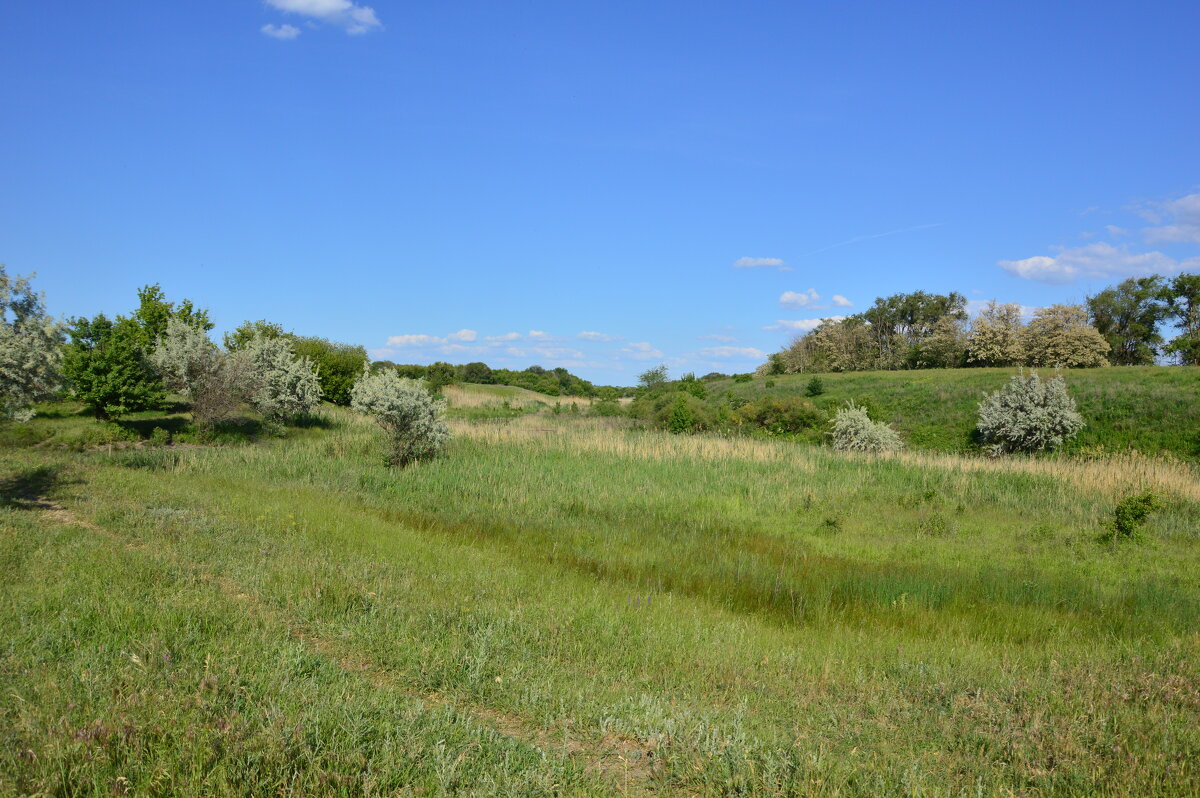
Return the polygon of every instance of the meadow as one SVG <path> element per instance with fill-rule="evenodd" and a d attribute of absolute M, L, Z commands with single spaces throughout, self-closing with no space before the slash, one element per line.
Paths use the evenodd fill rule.
<path fill-rule="evenodd" d="M 551 404 L 498 389 L 451 389 L 453 441 L 442 457 L 400 470 L 386 469 L 375 425 L 349 411 L 328 407 L 306 427 L 198 446 L 180 427 L 174 445 L 150 445 L 147 431 L 181 416 L 141 417 L 134 432 L 105 439 L 68 404 L 57 405 L 0 452 L 0 794 L 77 795 L 1193 795 L 1200 788 L 1200 470 L 1186 459 L 1141 454 L 988 460 L 935 449 L 872 458 L 766 437 L 675 436 L 635 427 L 626 419 L 551 412 Z M 1108 535 L 1117 501 L 1145 490 L 1163 500 L 1135 541 Z M 824 379 L 831 399 L 868 388 L 835 374 Z"/>

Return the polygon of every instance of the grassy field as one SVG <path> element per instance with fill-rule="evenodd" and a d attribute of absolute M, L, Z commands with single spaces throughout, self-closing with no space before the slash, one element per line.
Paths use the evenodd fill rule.
<path fill-rule="evenodd" d="M 675 436 L 631 428 L 623 421 L 541 411 L 512 418 L 460 417 L 445 456 L 399 471 L 386 470 L 374 425 L 346 411 L 327 409 L 322 423 L 226 446 L 65 445 L 88 423 L 64 407 L 30 440 L 11 438 L 0 458 L 0 794 L 136 795 L 1194 795 L 1200 791 L 1200 479 L 1194 465 L 1140 457 L 993 461 L 917 451 L 878 460 L 767 439 Z M 1164 497 L 1138 541 L 1102 543 L 1117 500 L 1145 489 Z"/>
<path fill-rule="evenodd" d="M 1119 451 L 1133 450 L 1151 454 L 1167 453 L 1194 460 L 1200 459 L 1200 367 L 1116 367 L 1100 369 L 1073 369 L 1062 372 L 1088 426 L 1064 449 L 1069 453 L 1094 453 L 1098 450 Z M 860 372 L 818 375 L 826 391 L 812 401 L 831 413 L 850 399 L 868 403 L 877 419 L 892 423 L 911 447 L 954 452 L 970 450 L 977 417 L 977 405 L 984 394 L 1001 388 L 1017 369 L 969 369 Z M 740 399 L 752 400 L 767 393 L 778 395 L 802 395 L 813 374 L 756 377 L 750 384 L 723 380 L 707 383 L 711 396 L 721 396 L 728 392 Z M 1041 370 L 1042 377 L 1052 376 L 1052 371 Z M 815 431 L 812 437 L 818 439 L 822 431 Z"/>

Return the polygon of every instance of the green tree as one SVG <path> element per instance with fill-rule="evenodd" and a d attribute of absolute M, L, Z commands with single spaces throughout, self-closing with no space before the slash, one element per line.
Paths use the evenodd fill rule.
<path fill-rule="evenodd" d="M 638 385 L 640 392 L 647 394 L 653 394 L 658 392 L 666 385 L 668 377 L 668 367 L 664 364 L 648 369 L 639 375 L 638 380 Z"/>
<path fill-rule="evenodd" d="M 214 327 L 207 310 L 196 308 L 190 300 L 184 300 L 178 305 L 167 300 L 161 286 L 156 283 L 152 285 L 147 285 L 138 290 L 139 307 L 133 312 L 131 318 L 140 331 L 140 339 L 142 348 L 147 355 L 152 351 L 159 337 L 166 333 L 169 318 L 177 318 L 190 326 L 199 328 L 206 332 Z"/>
<path fill-rule="evenodd" d="M 992 299 L 972 322 L 967 344 L 967 360 L 971 363 L 984 366 L 1009 366 L 1022 364 L 1023 358 L 1021 307 L 1016 303 L 999 303 Z"/>
<path fill-rule="evenodd" d="M 161 381 L 148 360 L 142 345 L 145 338 L 145 329 L 132 319 L 118 317 L 114 322 L 101 314 L 92 319 L 80 318 L 72 320 L 68 329 L 69 342 L 64 349 L 62 370 L 74 396 L 87 405 L 97 418 L 107 420 L 132 412 L 161 408 L 165 398 Z"/>
<path fill-rule="evenodd" d="M 462 378 L 464 382 L 475 384 L 490 384 L 494 382 L 492 370 L 486 363 L 480 362 L 471 362 L 462 367 Z"/>
<path fill-rule="evenodd" d="M 1152 365 L 1164 339 L 1159 331 L 1159 326 L 1170 312 L 1163 277 L 1154 277 L 1130 278 L 1087 299 L 1087 306 L 1093 325 L 1111 346 L 1110 360 L 1115 365 Z"/>
<path fill-rule="evenodd" d="M 291 336 L 291 347 L 295 355 L 306 358 L 316 367 L 322 395 L 324 399 L 335 404 L 345 406 L 350 404 L 352 387 L 368 362 L 368 357 L 364 347 L 332 342 L 324 338 Z"/>
<path fill-rule="evenodd" d="M 458 371 L 452 364 L 439 361 L 427 366 L 425 379 L 428 390 L 434 394 L 439 394 L 445 386 L 453 384 L 459 381 Z"/>
<path fill-rule="evenodd" d="M 1182 273 L 1173 279 L 1166 290 L 1167 304 L 1169 316 L 1179 327 L 1179 333 L 1164 350 L 1178 357 L 1183 365 L 1200 365 L 1200 274 Z"/>

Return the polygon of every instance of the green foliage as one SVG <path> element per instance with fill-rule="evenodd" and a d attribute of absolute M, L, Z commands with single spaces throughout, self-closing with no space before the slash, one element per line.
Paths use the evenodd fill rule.
<path fill-rule="evenodd" d="M 206 332 L 214 327 L 207 310 L 196 308 L 190 300 L 184 300 L 178 305 L 167 300 L 161 286 L 157 284 L 148 285 L 138 290 L 139 305 L 130 318 L 137 326 L 139 332 L 139 344 L 148 355 L 160 337 L 166 333 L 169 319 L 176 318 L 191 326 L 200 328 Z"/>
<path fill-rule="evenodd" d="M 91 319 L 79 318 L 72 321 L 68 329 L 69 341 L 64 350 L 62 370 L 74 396 L 84 403 L 99 419 L 106 420 L 133 412 L 161 407 L 165 399 L 162 383 L 149 362 L 142 347 L 146 331 L 133 320 L 120 317 L 114 322 L 102 314 Z"/>
<path fill-rule="evenodd" d="M 1129 539 L 1136 537 L 1150 514 L 1162 510 L 1164 506 L 1161 500 L 1152 492 L 1145 492 L 1140 494 L 1129 496 L 1117 503 L 1113 512 L 1113 533 L 1116 538 Z"/>
<path fill-rule="evenodd" d="M 824 394 L 825 390 L 823 381 L 819 377 L 813 376 L 808 382 L 805 387 L 805 396 L 814 397 Z"/>
<path fill-rule="evenodd" d="M 265 320 L 251 321 L 247 320 L 232 331 L 225 334 L 223 338 L 225 349 L 230 352 L 238 351 L 244 348 L 257 338 L 265 338 L 270 339 L 283 337 L 287 335 L 281 325 Z"/>
<path fill-rule="evenodd" d="M 1032 321 L 1021 331 L 1021 342 L 1025 365 L 1063 368 L 1102 367 L 1109 364 L 1110 346 L 1101 334 L 1089 323 L 1087 311 L 1083 306 L 1058 304 L 1036 310 Z"/>
<path fill-rule="evenodd" d="M 990 366 L 1012 366 L 1024 363 L 1024 353 L 1021 334 L 1023 328 L 1021 306 L 1016 303 L 999 303 L 993 298 L 972 322 L 967 342 L 967 361 L 975 365 Z"/>
<path fill-rule="evenodd" d="M 675 434 L 700 432 L 712 428 L 715 424 L 715 417 L 713 411 L 707 404 L 690 393 L 679 391 L 672 393 L 661 395 L 656 403 L 655 419 L 656 425 Z"/>
<path fill-rule="evenodd" d="M 1034 371 L 1027 374 L 1014 375 L 1006 387 L 989 395 L 980 403 L 978 413 L 978 429 L 990 452 L 997 454 L 1017 452 L 1034 452 L 1057 448 L 1074 436 L 1083 428 L 1084 422 L 1066 388 L 1065 380 L 1059 375 L 1044 383 Z"/>
<path fill-rule="evenodd" d="M 26 421 L 33 416 L 32 404 L 50 397 L 59 388 L 60 378 L 62 326 L 48 316 L 42 295 L 33 291 L 29 277 L 10 277 L 0 263 L 0 422 L 12 420 Z"/>
<path fill-rule="evenodd" d="M 658 366 L 650 368 L 643 372 L 638 377 L 638 387 L 640 392 L 646 394 L 654 394 L 663 389 L 667 382 L 668 378 L 668 368 L 664 363 Z"/>
<path fill-rule="evenodd" d="M 1179 333 L 1165 348 L 1166 352 L 1176 357 L 1182 365 L 1200 365 L 1200 273 L 1184 273 L 1176 276 L 1170 283 L 1165 292 L 1169 317 L 1179 327 Z"/>
<path fill-rule="evenodd" d="M 312 337 L 294 337 L 292 341 L 292 350 L 298 356 L 307 358 L 316 368 L 323 398 L 327 401 L 340 405 L 349 405 L 351 400 L 350 391 L 357 378 L 368 362 L 367 354 L 363 346 L 331 342 L 327 339 Z"/>
<path fill-rule="evenodd" d="M 752 383 L 754 375 L 749 373 L 742 373 L 740 374 L 735 374 L 732 378 L 735 383 Z"/>
<path fill-rule="evenodd" d="M 426 368 L 425 383 L 429 391 L 434 394 L 439 394 L 445 386 L 454 384 L 460 381 L 458 371 L 452 364 L 440 361 L 431 364 Z"/>
<path fill-rule="evenodd" d="M 495 382 L 492 370 L 486 363 L 480 362 L 473 362 L 465 364 L 462 368 L 461 373 L 463 382 L 475 384 L 491 384 Z"/>
<path fill-rule="evenodd" d="M 443 419 L 447 403 L 443 400 L 435 400 L 427 389 L 418 381 L 399 377 L 392 370 L 372 374 L 365 368 L 362 374 L 352 387 L 352 409 L 373 417 L 384 429 L 389 439 L 388 463 L 393 466 L 403 467 L 413 462 L 435 456 L 444 446 L 451 434 Z"/>
<path fill-rule="evenodd" d="M 794 396 L 766 396 L 741 406 L 735 413 L 738 420 L 774 435 L 799 433 L 819 427 L 828 422 L 828 416 L 810 401 Z"/>
<path fill-rule="evenodd" d="M 692 373 L 687 373 L 680 378 L 674 387 L 702 400 L 707 399 L 708 393 L 705 384 Z"/>
<path fill-rule="evenodd" d="M 885 423 L 872 421 L 864 408 L 848 402 L 845 407 L 839 409 L 834 418 L 830 434 L 832 447 L 840 451 L 852 451 L 874 453 L 883 453 L 899 450 L 904 446 L 897 432 Z"/>
<path fill-rule="evenodd" d="M 1110 359 L 1114 365 L 1153 365 L 1163 339 L 1158 327 L 1168 315 L 1167 290 L 1162 277 L 1130 278 L 1087 299 L 1088 312 L 1095 327 L 1111 347 Z"/>
<path fill-rule="evenodd" d="M 613 417 L 621 415 L 622 411 L 619 404 L 615 398 L 607 398 L 594 401 L 590 407 L 590 414 L 603 417 Z"/>

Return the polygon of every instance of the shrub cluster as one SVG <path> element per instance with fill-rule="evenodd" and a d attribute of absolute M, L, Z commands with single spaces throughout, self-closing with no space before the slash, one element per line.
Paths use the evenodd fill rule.
<path fill-rule="evenodd" d="M 897 432 L 885 423 L 872 421 L 865 408 L 847 402 L 847 405 L 836 413 L 830 434 L 831 442 L 834 448 L 840 451 L 851 451 L 881 453 L 899 450 L 903 444 Z"/>
<path fill-rule="evenodd" d="M 389 440 L 388 463 L 393 466 L 404 466 L 415 461 L 431 457 L 438 453 L 449 439 L 449 430 L 443 418 L 446 406 L 445 400 L 434 398 L 421 382 L 399 376 L 389 369 L 373 373 L 365 370 L 351 388 L 351 407 L 374 418 L 386 432 Z"/>
<path fill-rule="evenodd" d="M 1060 374 L 1047 381 L 1041 381 L 1036 371 L 1013 376 L 1007 386 L 985 397 L 978 408 L 978 429 L 989 451 L 994 454 L 1018 452 L 1034 452 L 1057 448 L 1080 431 L 1085 424 L 1066 388 L 1065 381 Z"/>

